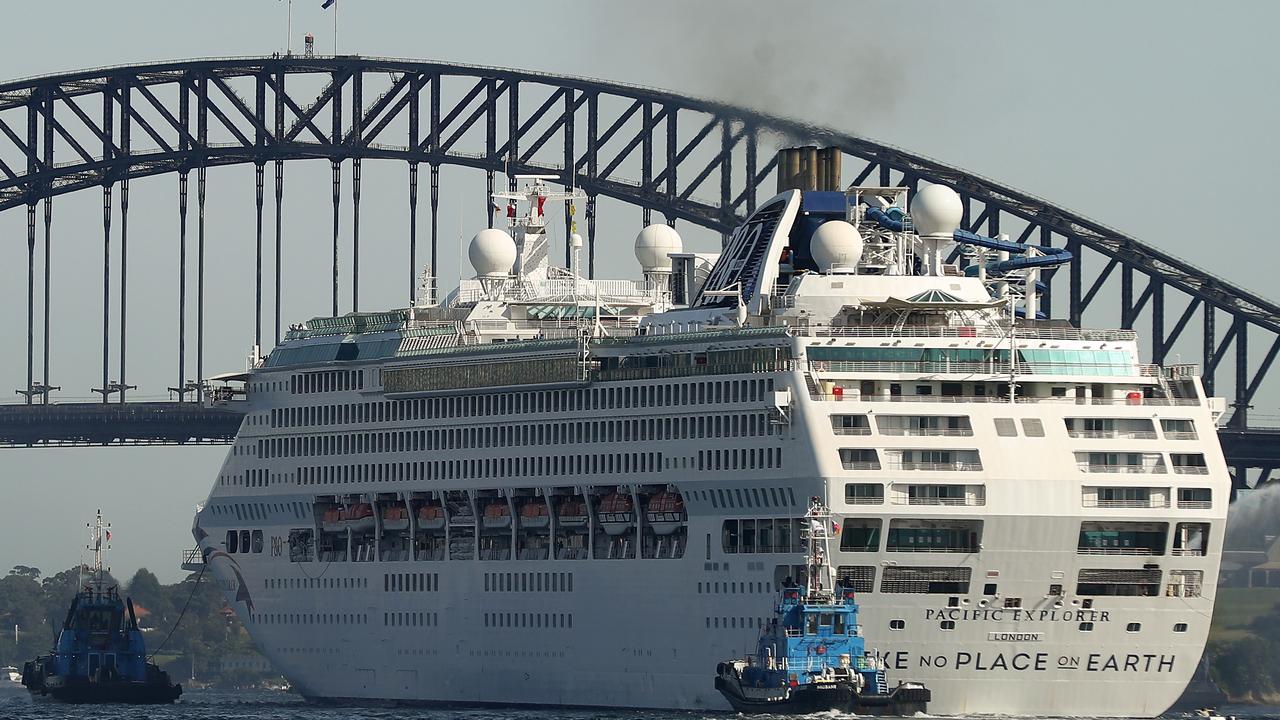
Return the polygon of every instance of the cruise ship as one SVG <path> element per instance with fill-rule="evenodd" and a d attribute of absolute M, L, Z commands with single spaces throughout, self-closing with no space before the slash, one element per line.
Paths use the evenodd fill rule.
<path fill-rule="evenodd" d="M 733 232 L 719 254 L 687 252 L 673 227 L 649 225 L 635 239 L 641 280 L 596 280 L 550 263 L 546 200 L 576 202 L 535 176 L 518 192 L 499 194 L 510 223 L 475 235 L 468 254 L 477 275 L 441 299 L 428 278 L 415 307 L 314 319 L 293 327 L 281 343 L 240 375 L 248 414 L 193 525 L 199 555 L 264 655 L 307 697 L 318 701 L 729 709 L 713 685 L 716 662 L 753 648 L 781 583 L 804 575 L 803 513 L 811 496 L 829 506 L 839 531 L 830 556 L 841 586 L 856 592 L 866 641 L 889 671 L 932 688 L 931 713 L 1155 717 L 1174 703 L 1197 667 L 1209 631 L 1229 494 L 1228 475 L 1214 427 L 1225 403 L 1206 395 L 1194 367 L 1144 365 L 1131 330 L 1084 329 L 1043 317 L 1041 273 L 1070 259 L 1064 252 L 966 232 L 959 197 L 947 186 L 782 189 Z"/>

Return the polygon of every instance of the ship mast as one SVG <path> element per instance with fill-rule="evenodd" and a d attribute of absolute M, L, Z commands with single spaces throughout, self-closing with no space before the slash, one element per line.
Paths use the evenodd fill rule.
<path fill-rule="evenodd" d="M 831 568 L 827 563 L 830 535 L 829 524 L 831 520 L 831 514 L 818 496 L 812 496 L 806 517 L 809 523 L 808 532 L 808 544 L 806 594 L 809 602 L 830 594 L 835 586 L 831 575 Z"/>
<path fill-rule="evenodd" d="M 104 561 L 106 552 L 110 549 L 110 524 L 103 522 L 101 510 L 98 509 L 94 523 L 87 525 L 90 531 L 89 536 L 89 543 L 85 548 L 93 552 L 94 560 L 92 568 L 91 582 L 95 585 L 97 591 L 101 593 L 101 586 L 103 582 L 105 567 Z"/>

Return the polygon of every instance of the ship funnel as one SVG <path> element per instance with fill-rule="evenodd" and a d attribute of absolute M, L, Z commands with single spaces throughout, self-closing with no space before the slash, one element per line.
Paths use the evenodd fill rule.
<path fill-rule="evenodd" d="M 812 191 L 841 191 L 841 150 L 836 147 L 818 148 L 814 145 L 780 150 L 778 154 L 778 194 L 789 190 Z"/>

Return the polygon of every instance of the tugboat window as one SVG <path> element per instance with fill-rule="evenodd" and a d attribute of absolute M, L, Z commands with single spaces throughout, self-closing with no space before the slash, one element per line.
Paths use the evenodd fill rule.
<path fill-rule="evenodd" d="M 816 614 L 810 614 L 806 616 L 806 635 L 816 635 L 818 628 L 818 618 Z"/>
<path fill-rule="evenodd" d="M 820 615 L 819 625 L 829 627 L 833 625 L 833 614 L 829 613 L 824 613 Z"/>
<path fill-rule="evenodd" d="M 846 635 L 845 620 L 843 615 L 835 615 L 833 626 L 833 635 Z"/>

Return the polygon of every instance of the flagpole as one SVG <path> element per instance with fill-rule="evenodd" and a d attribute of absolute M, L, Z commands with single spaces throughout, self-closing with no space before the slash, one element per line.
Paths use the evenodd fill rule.
<path fill-rule="evenodd" d="M 334 52 L 335 58 L 338 54 L 338 38 L 339 24 L 338 20 L 339 4 L 337 0 L 334 0 Z"/>
<path fill-rule="evenodd" d="M 286 56 L 291 56 L 292 53 L 291 48 L 292 28 L 291 30 L 292 6 L 292 0 L 288 0 L 287 21 L 286 53 Z"/>

